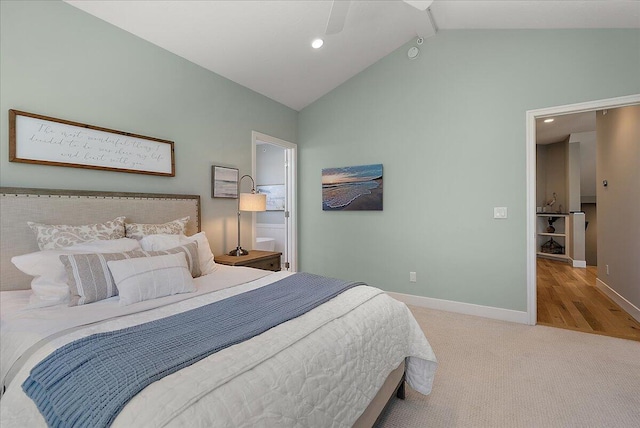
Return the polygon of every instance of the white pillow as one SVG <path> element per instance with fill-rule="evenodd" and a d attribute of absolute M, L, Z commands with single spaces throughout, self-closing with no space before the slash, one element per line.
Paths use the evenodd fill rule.
<path fill-rule="evenodd" d="M 64 266 L 60 259 L 60 255 L 91 253 L 106 253 L 139 250 L 141 246 L 136 239 L 123 238 L 110 240 L 97 240 L 85 242 L 68 247 L 52 250 L 46 250 L 13 257 L 11 261 L 18 269 L 28 275 L 35 277 L 30 284 L 34 294 L 31 296 L 29 308 L 42 307 L 68 303 L 70 290 L 68 284 L 69 279 Z"/>
<path fill-rule="evenodd" d="M 123 306 L 143 301 L 176 294 L 197 291 L 188 267 L 186 257 L 184 253 L 128 259 L 106 262 L 118 289 L 120 299 L 119 304 Z"/>
<path fill-rule="evenodd" d="M 143 250 L 148 251 L 157 251 L 169 249 L 181 245 L 192 242 L 197 242 L 198 246 L 198 258 L 200 263 L 200 267 L 202 275 L 206 275 L 215 271 L 216 267 L 213 254 L 210 247 L 209 242 L 204 231 L 188 237 L 182 234 L 178 235 L 158 234 L 146 236 L 140 240 L 140 244 Z"/>

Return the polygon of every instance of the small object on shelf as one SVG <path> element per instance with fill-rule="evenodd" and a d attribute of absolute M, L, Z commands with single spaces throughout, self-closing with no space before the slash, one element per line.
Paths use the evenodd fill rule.
<path fill-rule="evenodd" d="M 555 228 L 553 225 L 553 223 L 559 218 L 557 217 L 549 217 L 548 220 L 548 224 L 549 224 L 545 231 L 548 233 L 555 233 Z"/>
<path fill-rule="evenodd" d="M 554 192 L 553 191 L 552 197 L 546 204 L 544 208 L 544 212 L 552 212 L 552 206 L 556 203 L 557 199 L 557 194 Z"/>
<path fill-rule="evenodd" d="M 554 254 L 564 254 L 564 247 L 557 242 L 553 240 L 553 238 L 541 245 L 541 252 L 543 253 Z"/>

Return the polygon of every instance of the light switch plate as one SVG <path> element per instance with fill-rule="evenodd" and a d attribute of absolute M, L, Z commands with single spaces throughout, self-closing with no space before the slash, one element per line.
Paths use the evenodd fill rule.
<path fill-rule="evenodd" d="M 506 219 L 508 216 L 507 207 L 494 207 L 494 219 Z"/>

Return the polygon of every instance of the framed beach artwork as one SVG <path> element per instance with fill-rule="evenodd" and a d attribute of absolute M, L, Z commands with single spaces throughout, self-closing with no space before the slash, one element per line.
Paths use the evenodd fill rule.
<path fill-rule="evenodd" d="M 257 185 L 256 188 L 257 192 L 266 195 L 266 211 L 285 211 L 285 187 L 284 183 L 279 185 Z"/>
<path fill-rule="evenodd" d="M 224 167 L 220 166 L 212 166 L 212 198 L 227 198 L 238 199 L 238 188 L 239 170 L 235 168 Z"/>
<path fill-rule="evenodd" d="M 333 168 L 326 168 L 322 170 L 322 206 L 324 211 L 357 210 L 366 210 L 379 211 L 383 210 L 383 164 L 378 164 Z"/>

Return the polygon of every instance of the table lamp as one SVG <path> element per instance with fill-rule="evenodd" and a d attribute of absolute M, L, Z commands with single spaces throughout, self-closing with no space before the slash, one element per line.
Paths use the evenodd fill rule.
<path fill-rule="evenodd" d="M 242 248 L 240 242 L 241 242 L 240 221 L 241 211 L 256 212 L 266 211 L 266 195 L 264 194 L 257 193 L 255 189 L 255 183 L 253 179 L 250 175 L 243 175 L 238 182 L 238 188 L 239 190 L 243 179 L 246 177 L 250 179 L 252 183 L 251 193 L 239 193 L 238 204 L 238 239 L 237 248 L 227 253 L 232 256 L 240 256 L 247 255 L 248 251 Z"/>

